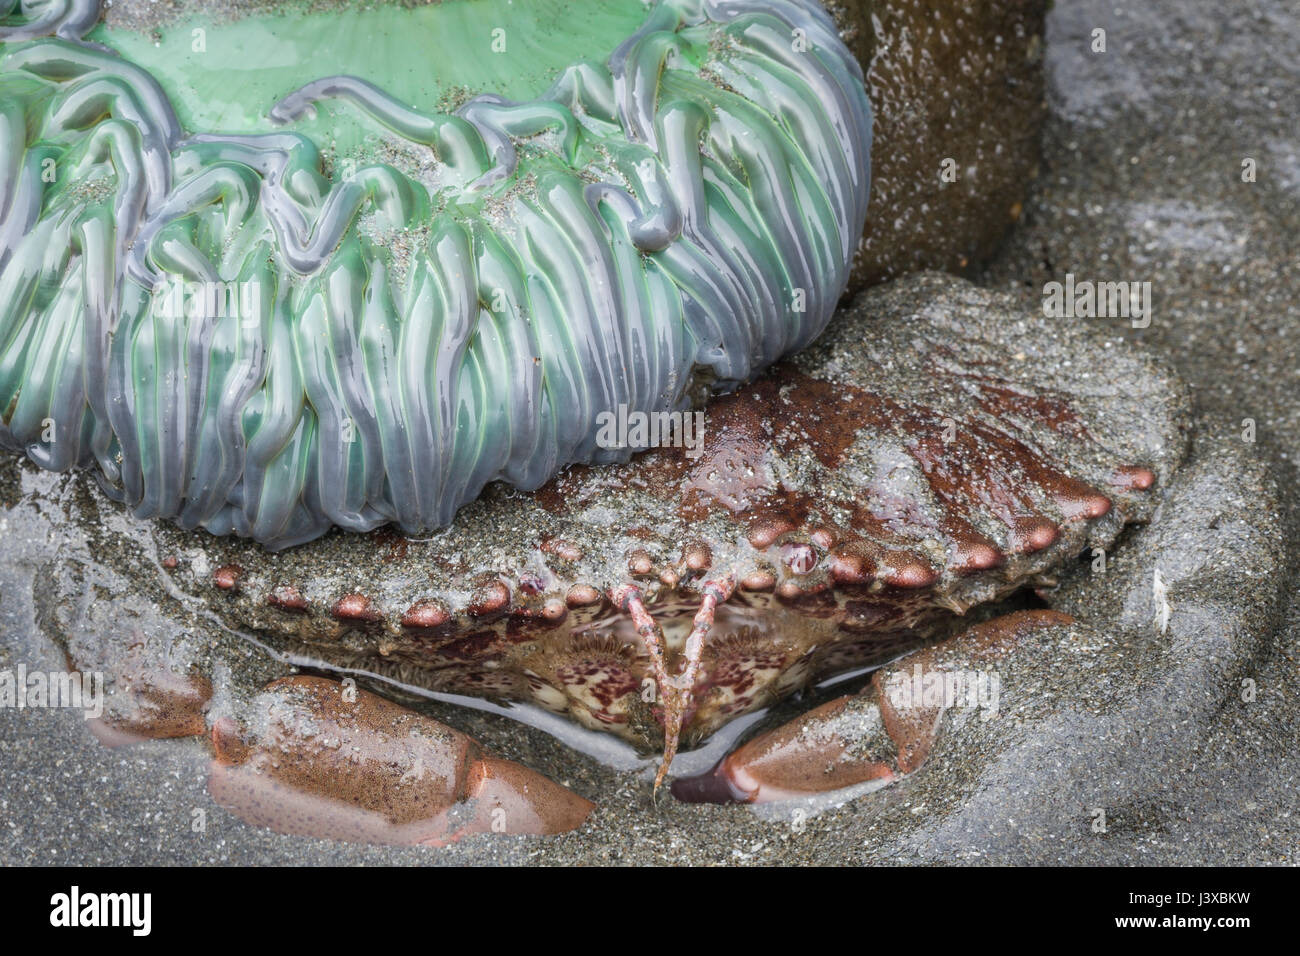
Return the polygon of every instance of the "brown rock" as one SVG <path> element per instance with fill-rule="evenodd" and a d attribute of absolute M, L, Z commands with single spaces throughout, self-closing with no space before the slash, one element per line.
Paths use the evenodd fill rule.
<path fill-rule="evenodd" d="M 1042 58 L 1046 0 L 880 0 L 869 19 L 866 0 L 827 4 L 838 16 L 847 40 L 867 65 L 867 83 L 874 114 L 871 193 L 866 230 L 854 261 L 850 291 L 910 272 L 933 268 L 956 272 L 968 271 L 988 257 L 1022 210 L 1028 186 L 1038 167 L 1040 130 L 1046 114 Z M 952 160 L 955 182 L 945 182 L 940 178 L 946 160 Z"/>

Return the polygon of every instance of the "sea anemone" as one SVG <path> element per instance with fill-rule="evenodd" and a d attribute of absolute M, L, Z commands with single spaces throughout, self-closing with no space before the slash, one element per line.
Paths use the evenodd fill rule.
<path fill-rule="evenodd" d="M 85 0 L 0 0 L 0 443 L 51 469 L 94 466 L 104 488 L 134 512 L 282 548 L 316 538 L 332 526 L 363 531 L 391 521 L 408 534 L 446 525 L 494 479 L 535 490 L 568 463 L 623 460 L 632 449 L 600 447 L 601 413 L 681 411 L 812 342 L 831 318 L 864 224 L 872 118 L 860 67 L 816 0 L 659 0 L 621 37 L 606 60 L 571 62 L 531 101 L 445 89 L 416 104 L 389 91 L 414 65 L 373 56 L 368 77 L 334 75 L 275 93 L 249 127 L 234 133 L 186 128 L 194 107 L 166 58 L 176 50 L 97 24 L 99 4 Z M 429 37 L 449 58 L 487 55 L 457 48 L 449 18 L 489 43 L 499 3 L 380 8 L 402 29 L 449 30 Z M 252 12 L 233 23 L 185 20 L 171 36 L 239 29 L 276 37 L 340 12 Z M 347 156 L 329 137 L 329 126 L 375 131 Z M 250 94 L 247 70 L 228 74 L 232 102 Z M 551 4 L 577 18 L 583 4 Z M 312 71 L 338 67 L 323 53 Z"/>

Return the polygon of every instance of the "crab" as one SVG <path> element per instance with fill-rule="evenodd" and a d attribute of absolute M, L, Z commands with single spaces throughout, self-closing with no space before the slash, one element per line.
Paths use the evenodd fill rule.
<path fill-rule="evenodd" d="M 203 604 L 226 627 L 255 636 L 315 673 L 278 678 L 241 714 L 212 705 L 209 687 L 154 694 L 145 708 L 118 720 L 118 731 L 183 736 L 200 726 L 213 742 L 212 792 L 244 817 L 286 831 L 382 842 L 443 842 L 486 830 L 549 834 L 578 826 L 592 807 L 584 798 L 520 765 L 494 757 L 460 732 L 355 684 L 359 672 L 425 690 L 540 707 L 659 755 L 652 793 L 668 780 L 677 750 L 698 745 L 729 723 L 832 676 L 859 673 L 863 688 L 740 745 L 710 773 L 672 779 L 671 793 L 684 800 L 763 802 L 893 780 L 920 771 L 950 702 L 899 690 L 962 652 L 996 665 L 1026 632 L 1060 626 L 1067 616 L 1031 607 L 988 619 L 1008 598 L 1049 589 L 1059 568 L 1111 547 L 1126 524 L 1147 521 L 1184 453 L 1189 399 L 1173 374 L 1139 350 L 1120 349 L 1093 333 L 1017 313 L 1005 297 L 938 274 L 923 274 L 868 291 L 815 346 L 707 409 L 702 446 L 654 448 L 623 464 L 571 468 L 534 494 L 496 486 L 442 532 L 427 536 L 332 534 L 311 545 L 276 554 L 236 539 L 204 539 L 158 524 L 138 523 L 164 588 Z"/>
<path fill-rule="evenodd" d="M 888 16 L 868 30 L 856 3 L 842 36 L 812 0 L 753 5 L 663 3 L 604 67 L 572 63 L 536 104 L 479 95 L 448 115 L 419 112 L 370 82 L 339 75 L 311 81 L 270 110 L 275 123 L 296 123 L 323 100 L 346 100 L 386 133 L 380 162 L 333 182 L 312 143 L 297 132 L 229 135 L 187 130 L 149 70 L 87 40 L 99 4 L 24 5 L 4 33 L 6 79 L 23 106 L 9 118 L 28 170 L 53 146 L 119 172 L 88 193 L 66 176 L 42 199 L 13 204 L 11 266 L 26 284 L 61 270 L 70 290 L 83 289 L 69 223 L 113 261 L 98 272 L 85 376 L 54 360 L 44 333 L 41 363 L 10 362 L 7 442 L 53 470 L 95 461 L 106 489 L 141 517 L 174 517 L 186 531 L 102 510 L 100 563 L 313 672 L 278 676 L 250 701 L 231 701 L 217 675 L 182 669 L 145 637 L 108 656 L 121 699 L 96 732 L 113 745 L 138 736 L 208 738 L 213 796 L 248 819 L 280 829 L 376 842 L 441 843 L 484 830 L 553 834 L 580 825 L 592 804 L 453 728 L 377 693 L 386 680 L 423 692 L 543 708 L 658 757 L 656 796 L 682 751 L 822 680 L 860 674 L 865 689 L 744 743 L 706 775 L 672 781 L 681 800 L 772 801 L 917 773 L 940 726 L 944 703 L 902 692 L 906 667 L 935 670 L 957 650 L 996 661 L 1026 632 L 1063 623 L 1048 610 L 981 620 L 1038 588 L 1082 551 L 1108 549 L 1126 524 L 1145 521 L 1182 453 L 1186 398 L 1175 379 L 1145 356 L 1014 313 L 1004 300 L 929 274 L 870 293 L 832 318 L 841 290 L 930 260 L 961 267 L 1018 215 L 1017 177 L 982 197 L 1004 211 L 938 253 L 927 236 L 892 244 L 880 226 L 928 218 L 928 202 L 903 187 L 928 152 L 895 121 L 909 112 L 889 76 L 917 90 L 942 78 L 888 56 Z M 530 162 L 564 166 L 564 189 L 547 180 L 546 199 L 580 216 L 532 235 L 526 274 L 545 273 L 570 234 L 623 251 L 608 274 L 560 263 L 565 276 L 598 292 L 564 294 L 566 322 L 589 300 L 591 329 L 620 333 L 634 313 L 652 323 L 620 344 L 547 326 L 544 349 L 524 341 L 504 366 L 477 360 L 463 395 L 445 370 L 427 378 L 436 398 L 399 400 L 393 365 L 366 398 L 332 377 L 365 350 L 315 333 L 326 300 L 341 323 L 388 272 L 439 277 L 450 325 L 423 303 L 403 319 L 375 298 L 392 329 L 454 327 L 475 356 L 492 345 L 472 334 L 491 286 L 463 287 L 470 261 L 483 277 L 519 258 L 480 258 L 482 228 L 532 222 Z M 151 332 L 127 334 L 123 314 L 154 329 L 144 294 L 171 268 L 220 276 L 274 264 L 295 296 L 275 343 L 245 322 L 238 350 L 208 328 L 177 338 L 223 359 L 176 349 L 161 366 Z M 418 253 L 427 271 L 400 269 L 393 230 L 346 239 L 370 199 L 403 234 L 448 214 Z M 594 419 L 624 394 L 605 380 L 638 384 L 638 436 L 621 448 L 595 436 Z M 867 196 L 870 118 L 863 73 L 882 109 L 884 187 Z M 458 201 L 433 203 L 409 150 L 429 150 L 455 181 Z M 128 147 L 140 135 L 138 165 L 107 154 L 91 129 L 109 114 Z M 605 154 L 577 143 L 602 141 L 630 163 L 617 181 L 591 181 Z M 526 339 L 537 317 L 522 299 L 503 303 L 509 329 Z M 813 34 L 824 60 L 790 57 L 787 30 Z M 215 211 L 241 244 L 187 228 Z M 345 438 L 371 398 L 394 414 Z M 693 249 L 664 287 L 655 254 Z M 244 390 L 261 382 L 305 397 L 253 401 Z M 752 201 L 756 227 L 714 234 Z M 510 415 L 491 416 L 497 385 L 517 390 Z M 652 329 L 675 314 L 694 350 Z M 690 189 L 664 178 L 680 146 Z M 720 140 L 702 140 L 695 121 L 715 113 Z M 269 254 L 228 261 L 258 234 Z M 761 141 L 763 155 L 747 165 L 723 160 Z M 283 367 L 265 381 L 256 364 L 273 349 Z M 63 298 L 36 297 L 62 329 Z M 730 390 L 699 412 L 682 410 L 708 392 Z M 651 296 L 638 311 L 608 289 Z M 63 432 L 46 441 L 45 401 Z M 73 668 L 97 662 L 70 641 Z M 608 230 L 601 203 L 630 231 Z M 699 56 L 667 55 L 689 40 Z M 1013 109 L 1032 130 L 1035 110 Z"/>

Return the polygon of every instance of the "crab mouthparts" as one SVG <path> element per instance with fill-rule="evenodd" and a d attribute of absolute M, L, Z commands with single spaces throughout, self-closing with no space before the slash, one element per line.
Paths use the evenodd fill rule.
<path fill-rule="evenodd" d="M 735 588 L 735 577 L 729 574 L 723 578 L 703 583 L 700 606 L 694 617 L 683 651 L 684 663 L 677 674 L 669 674 L 665 662 L 665 638 L 661 627 L 646 607 L 642 591 L 633 585 L 623 585 L 613 596 L 614 604 L 628 613 L 649 656 L 663 713 L 664 733 L 664 748 L 661 763 L 654 781 L 654 792 L 657 793 L 677 752 L 682 728 L 693 704 L 693 692 L 700 670 L 706 636 L 712 627 L 717 606 L 730 598 Z"/>

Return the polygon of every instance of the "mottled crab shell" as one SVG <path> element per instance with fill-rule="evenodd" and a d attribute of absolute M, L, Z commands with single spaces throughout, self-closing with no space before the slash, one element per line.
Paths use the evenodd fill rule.
<path fill-rule="evenodd" d="M 332 534 L 306 547 L 273 555 L 238 539 L 197 541 L 161 525 L 148 531 L 150 553 L 130 560 L 161 566 L 169 587 L 200 595 L 229 625 L 265 635 L 289 650 L 446 692 L 533 702 L 649 748 L 698 740 L 733 718 L 768 704 L 814 679 L 871 663 L 961 625 L 961 614 L 1042 577 L 1089 546 L 1106 548 L 1127 522 L 1145 520 L 1157 504 L 1153 488 L 1166 480 L 1183 456 L 1189 400 L 1172 373 L 1137 350 L 1116 348 L 1093 332 L 1018 313 L 1006 298 L 949 278 L 924 275 L 870 291 L 839 316 L 818 344 L 708 408 L 701 454 L 684 447 L 656 448 L 623 465 L 572 468 L 534 494 L 497 486 L 463 511 L 453 527 L 425 538 Z"/>
<path fill-rule="evenodd" d="M 834 312 L 865 217 L 872 119 L 860 67 L 816 0 L 660 0 L 605 62 L 575 62 L 531 102 L 480 94 L 452 111 L 401 102 L 367 79 L 333 75 L 266 105 L 285 131 L 238 135 L 183 128 L 167 90 L 146 68 L 82 39 L 99 16 L 90 0 L 0 1 L 0 443 L 51 469 L 96 465 L 106 489 L 140 515 L 282 547 L 316 538 L 332 526 L 365 531 L 391 521 L 409 533 L 444 526 L 493 479 L 535 490 L 566 463 L 625 460 L 629 449 L 599 446 L 601 413 L 679 410 L 700 399 L 702 386 L 728 388 L 815 339 Z M 340 100 L 386 131 L 386 142 L 437 156 L 435 183 L 380 161 L 328 178 L 317 144 L 291 126 L 324 100 Z"/>

